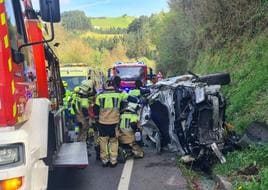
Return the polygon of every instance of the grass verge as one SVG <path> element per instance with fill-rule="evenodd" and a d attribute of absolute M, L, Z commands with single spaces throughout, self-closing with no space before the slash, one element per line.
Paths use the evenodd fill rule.
<path fill-rule="evenodd" d="M 235 43 L 230 44 L 224 48 L 219 50 L 213 50 L 202 53 L 194 67 L 195 73 L 205 74 L 219 72 L 228 72 L 231 74 L 232 82 L 230 85 L 224 87 L 223 89 L 228 101 L 227 112 L 227 121 L 231 123 L 235 126 L 235 130 L 239 133 L 243 133 L 246 127 L 253 121 L 268 122 L 268 39 L 268 29 L 254 39 L 249 39 L 245 38 Z M 235 189 L 244 190 L 268 190 L 268 146 L 263 146 L 261 147 L 253 147 L 239 151 L 232 152 L 227 155 L 227 163 L 223 165 L 217 163 L 213 170 L 213 173 L 229 177 Z M 253 175 L 239 175 L 238 171 L 242 172 L 251 166 L 258 172 Z"/>
<path fill-rule="evenodd" d="M 220 164 L 215 165 L 213 169 L 214 174 L 219 174 L 225 176 L 227 176 L 234 186 L 234 189 L 245 190 L 268 190 L 268 146 L 254 146 L 243 150 L 244 151 L 236 151 L 228 154 L 226 158 L 227 158 L 227 163 L 222 165 Z"/>

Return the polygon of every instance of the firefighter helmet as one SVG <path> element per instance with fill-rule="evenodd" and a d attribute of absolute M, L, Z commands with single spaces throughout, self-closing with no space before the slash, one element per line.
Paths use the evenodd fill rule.
<path fill-rule="evenodd" d="M 65 88 L 68 87 L 68 83 L 66 81 L 62 81 L 63 85 Z"/>
<path fill-rule="evenodd" d="M 137 113 L 137 112 L 139 108 L 138 104 L 134 103 L 128 102 L 125 108 L 124 107 L 124 111 L 128 111 L 132 113 Z"/>
<path fill-rule="evenodd" d="M 77 93 L 80 91 L 80 87 L 78 86 L 77 85 L 74 89 L 74 92 Z"/>

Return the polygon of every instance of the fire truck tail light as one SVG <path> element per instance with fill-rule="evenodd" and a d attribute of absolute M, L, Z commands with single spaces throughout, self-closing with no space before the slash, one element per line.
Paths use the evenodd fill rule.
<path fill-rule="evenodd" d="M 22 163 L 23 161 L 23 144 L 19 143 L 15 143 L 17 144 L 1 145 L 0 148 L 0 168 L 3 167 L 9 166 L 14 164 L 18 165 Z"/>
<path fill-rule="evenodd" d="M 23 177 L 19 177 L 15 178 L 9 179 L 1 181 L 0 182 L 0 189 L 3 190 L 17 190 L 22 186 L 23 182 Z"/>

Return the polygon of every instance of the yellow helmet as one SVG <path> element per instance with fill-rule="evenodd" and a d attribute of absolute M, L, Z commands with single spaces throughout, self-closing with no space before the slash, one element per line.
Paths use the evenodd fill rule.
<path fill-rule="evenodd" d="M 79 92 L 80 88 L 81 87 L 77 86 L 74 88 L 74 92 L 77 92 L 75 93 Z"/>
<path fill-rule="evenodd" d="M 65 87 L 68 87 L 68 83 L 66 81 L 62 81 L 63 83 L 64 88 Z"/>

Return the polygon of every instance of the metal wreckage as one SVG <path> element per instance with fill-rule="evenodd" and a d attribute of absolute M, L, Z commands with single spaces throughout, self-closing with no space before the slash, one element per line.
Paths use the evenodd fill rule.
<path fill-rule="evenodd" d="M 222 152 L 232 148 L 237 140 L 237 136 L 228 130 L 225 120 L 225 114 L 226 102 L 224 97 L 220 91 L 222 85 L 226 85 L 230 83 L 230 75 L 227 73 L 221 73 L 203 76 L 200 77 L 190 72 L 190 74 L 166 79 L 161 81 L 150 87 L 152 92 L 146 97 L 148 102 L 141 110 L 141 125 L 143 126 L 144 132 L 155 145 L 157 153 L 162 151 L 160 150 L 166 149 L 173 152 L 178 152 L 182 157 L 185 162 L 200 161 L 206 164 L 206 167 L 210 167 L 212 163 L 212 157 L 217 157 L 221 163 L 226 162 Z"/>

